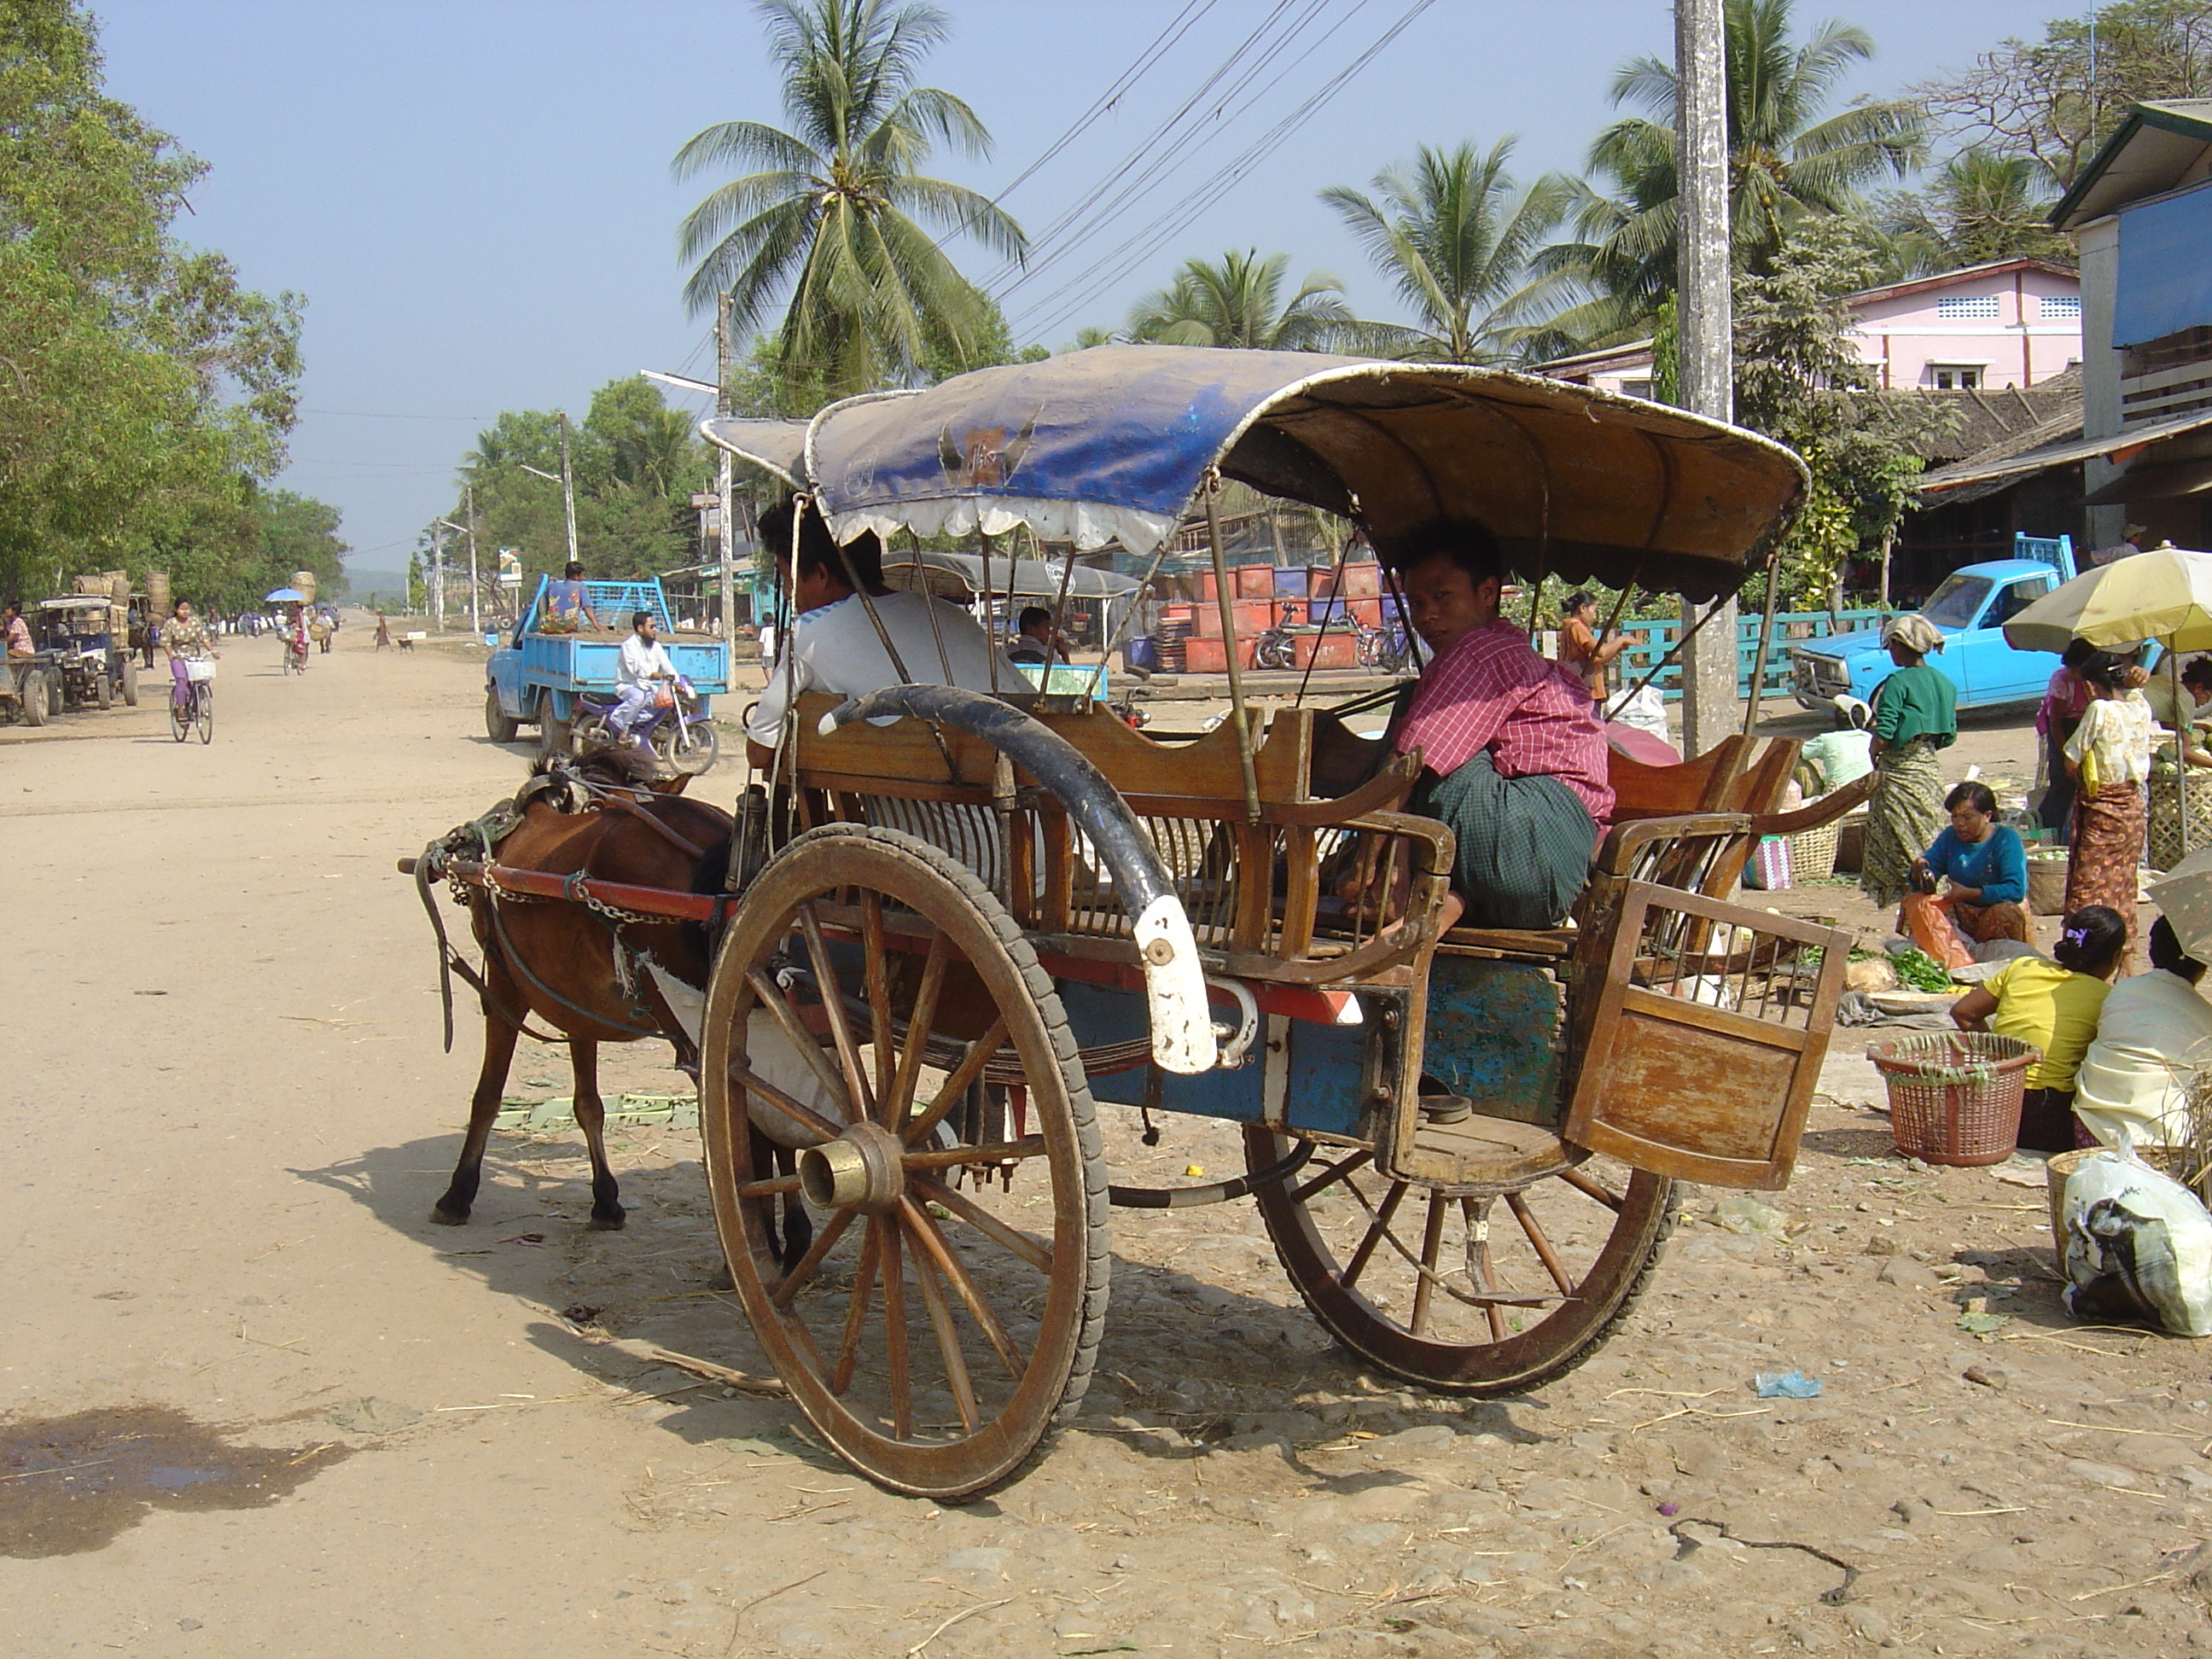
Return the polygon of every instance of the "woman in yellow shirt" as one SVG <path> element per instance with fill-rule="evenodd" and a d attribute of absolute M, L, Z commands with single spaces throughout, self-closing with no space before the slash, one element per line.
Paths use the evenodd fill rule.
<path fill-rule="evenodd" d="M 2037 957 L 2021 957 L 1957 1000 L 1952 1009 L 1952 1019 L 1962 1030 L 1991 1032 L 2024 1040 L 2041 1050 L 2041 1058 L 2028 1067 L 2017 1145 L 2032 1150 L 2060 1152 L 2076 1146 L 2073 1107 L 2076 1072 L 2099 1028 L 2101 1008 L 2129 945 L 2127 927 L 2115 909 L 2089 905 L 2065 917 L 2051 961 Z"/>

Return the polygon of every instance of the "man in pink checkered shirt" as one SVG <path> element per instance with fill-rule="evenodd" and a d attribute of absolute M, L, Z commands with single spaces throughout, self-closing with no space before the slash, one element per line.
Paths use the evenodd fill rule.
<path fill-rule="evenodd" d="M 1444 821 L 1458 838 L 1453 884 L 1471 926 L 1542 929 L 1562 923 L 1589 878 L 1591 858 L 1613 808 L 1605 735 L 1583 680 L 1533 650 L 1524 633 L 1498 615 L 1505 561 L 1492 536 L 1479 524 L 1433 525 L 1390 548 L 1413 629 L 1433 653 L 1391 734 L 1397 752 L 1419 751 L 1425 767 L 1408 809 Z"/>

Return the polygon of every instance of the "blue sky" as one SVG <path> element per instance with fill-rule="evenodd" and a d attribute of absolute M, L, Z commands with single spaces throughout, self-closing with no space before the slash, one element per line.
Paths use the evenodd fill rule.
<path fill-rule="evenodd" d="M 667 161 L 687 137 L 720 118 L 782 118 L 757 20 L 742 0 L 95 0 L 112 91 L 212 166 L 180 232 L 228 253 L 252 286 L 307 297 L 303 410 L 284 483 L 341 507 L 356 571 L 400 569 L 419 528 L 453 501 L 455 459 L 502 408 L 583 408 L 594 386 L 647 366 L 712 377 L 711 323 L 684 311 L 675 226 L 708 183 L 672 183 Z M 941 157 L 936 171 L 994 193 L 1018 177 L 1188 8 L 1188 33 L 1102 120 L 1005 198 L 1033 235 L 1121 169 L 1123 158 L 1268 18 L 1313 20 L 1255 83 L 1184 144 L 1105 234 L 1042 268 L 1008 299 L 1018 338 L 1063 345 L 1082 324 L 1115 325 L 1185 257 L 1254 246 L 1344 278 L 1360 315 L 1395 316 L 1389 292 L 1314 193 L 1329 184 L 1358 184 L 1417 145 L 1519 136 L 1517 173 L 1574 167 L 1604 120 L 1611 73 L 1631 54 L 1671 52 L 1671 8 L 1662 0 L 1435 0 L 1336 97 L 1188 224 L 1132 238 L 1406 15 L 1410 0 L 946 0 L 954 30 L 924 77 L 969 100 L 997 140 L 990 161 Z M 1884 94 L 2066 9 L 2013 0 L 1839 0 L 1799 6 L 1808 21 L 1839 15 L 1871 31 L 1880 52 L 1848 89 Z M 981 278 L 996 262 L 954 245 L 964 267 Z"/>

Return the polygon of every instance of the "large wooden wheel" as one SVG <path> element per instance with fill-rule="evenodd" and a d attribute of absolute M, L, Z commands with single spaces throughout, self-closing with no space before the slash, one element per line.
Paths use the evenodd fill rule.
<path fill-rule="evenodd" d="M 811 1421 L 854 1467 L 888 1488 L 946 1500 L 977 1493 L 1014 1472 L 1080 1401 L 1095 1359 L 1107 1298 L 1106 1176 L 1092 1107 L 1060 1002 L 1014 922 L 975 874 L 927 843 L 894 830 L 830 824 L 803 835 L 759 873 L 728 927 L 709 989 L 702 1048 L 702 1114 L 709 1176 L 723 1247 L 757 1340 Z M 775 1258 L 772 1208 L 797 1186 L 820 1229 L 803 1257 L 784 1272 Z M 795 1177 L 760 1166 L 752 1120 L 803 1146 Z M 785 1086 L 762 1076 L 748 1045 L 767 1050 L 764 1030 L 776 1040 Z"/>
<path fill-rule="evenodd" d="M 1312 1312 L 1346 1346 L 1388 1373 L 1439 1391 L 1481 1395 L 1522 1390 L 1570 1371 L 1597 1349 L 1639 1297 L 1676 1218 L 1671 1181 L 1591 1161 L 1496 1194 L 1401 1182 L 1376 1174 L 1369 1152 L 1322 1146 L 1294 1177 L 1260 1188 L 1255 1199 L 1279 1259 Z M 1247 1165 L 1255 1170 L 1279 1163 L 1292 1143 L 1263 1129 L 1246 1130 Z"/>

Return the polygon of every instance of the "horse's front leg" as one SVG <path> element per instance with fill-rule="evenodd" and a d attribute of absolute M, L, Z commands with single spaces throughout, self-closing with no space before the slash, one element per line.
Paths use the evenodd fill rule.
<path fill-rule="evenodd" d="M 591 1184 L 593 1200 L 590 1225 L 595 1230 L 619 1230 L 625 1225 L 626 1212 L 618 1200 L 618 1184 L 605 1156 L 604 1103 L 599 1092 L 596 1060 L 599 1044 L 595 1040 L 571 1038 L 574 1117 L 586 1139 L 592 1172 Z"/>
<path fill-rule="evenodd" d="M 435 1203 L 428 1218 L 437 1225 L 466 1225 L 480 1185 L 483 1158 L 498 1112 L 520 1031 L 486 1005 L 483 1058 L 463 1146 L 447 1190 Z M 502 981 L 495 971 L 487 980 L 497 990 Z"/>

